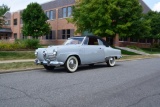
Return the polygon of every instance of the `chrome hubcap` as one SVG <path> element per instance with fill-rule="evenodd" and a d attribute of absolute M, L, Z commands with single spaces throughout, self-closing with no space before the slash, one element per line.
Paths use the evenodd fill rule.
<path fill-rule="evenodd" d="M 75 59 L 71 59 L 70 61 L 69 59 L 69 66 L 72 70 L 73 69 L 76 67 L 76 60 Z"/>
<path fill-rule="evenodd" d="M 114 58 L 110 58 L 110 64 L 114 64 Z"/>

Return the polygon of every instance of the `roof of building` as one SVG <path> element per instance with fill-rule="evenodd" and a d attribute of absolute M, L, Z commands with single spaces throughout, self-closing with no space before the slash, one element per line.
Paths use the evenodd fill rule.
<path fill-rule="evenodd" d="M 12 32 L 11 28 L 0 28 L 0 33 L 12 33 Z"/>
<path fill-rule="evenodd" d="M 55 8 L 62 7 L 66 5 L 68 5 L 75 4 L 75 0 L 52 0 L 52 1 L 42 4 L 41 5 L 43 10 L 47 10 Z"/>
<path fill-rule="evenodd" d="M 11 17 L 11 13 L 9 12 L 7 12 L 4 14 L 5 18 L 6 19 L 10 19 Z"/>
<path fill-rule="evenodd" d="M 152 10 L 148 7 L 148 6 L 143 0 L 139 0 L 141 5 L 142 5 L 143 9 L 143 13 L 147 13 Z"/>
<path fill-rule="evenodd" d="M 75 0 L 51 0 L 51 1 L 41 4 L 43 10 L 49 10 L 55 8 L 62 7 L 68 5 L 75 4 Z M 146 4 L 143 0 L 139 0 L 141 5 L 142 5 L 143 9 L 143 13 L 146 13 L 152 10 L 146 5 Z M 7 12 L 3 15 L 7 18 L 5 19 L 10 19 L 11 17 L 11 13 L 9 12 Z M 21 11 L 23 11 L 22 9 Z"/>

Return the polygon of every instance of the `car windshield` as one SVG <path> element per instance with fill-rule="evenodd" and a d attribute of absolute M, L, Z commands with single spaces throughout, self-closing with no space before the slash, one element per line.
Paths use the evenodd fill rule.
<path fill-rule="evenodd" d="M 64 45 L 74 45 L 81 44 L 84 38 L 83 37 L 79 38 L 81 37 L 78 37 L 74 38 L 70 38 L 64 42 Z"/>

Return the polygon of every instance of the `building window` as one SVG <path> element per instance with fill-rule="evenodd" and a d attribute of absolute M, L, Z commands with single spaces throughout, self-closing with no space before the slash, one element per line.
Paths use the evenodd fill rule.
<path fill-rule="evenodd" d="M 63 18 L 67 17 L 67 8 L 63 8 Z"/>
<path fill-rule="evenodd" d="M 17 33 L 14 33 L 14 38 L 17 39 Z"/>
<path fill-rule="evenodd" d="M 62 30 L 62 39 L 66 39 L 66 30 Z"/>
<path fill-rule="evenodd" d="M 53 10 L 50 11 L 49 19 L 52 20 L 53 18 Z"/>
<path fill-rule="evenodd" d="M 62 30 L 62 39 L 67 39 L 71 37 L 71 30 L 69 29 L 65 29 L 67 30 Z"/>
<path fill-rule="evenodd" d="M 49 15 L 50 17 L 49 12 L 50 11 L 46 11 L 46 15 L 48 18 L 49 20 Z"/>
<path fill-rule="evenodd" d="M 6 20 L 5 23 L 5 25 L 10 25 L 10 20 Z"/>
<path fill-rule="evenodd" d="M 14 19 L 14 25 L 17 25 L 17 19 Z"/>
<path fill-rule="evenodd" d="M 63 12 L 63 18 L 68 17 L 70 17 L 72 14 L 72 7 L 71 6 L 69 7 L 62 8 Z"/>
<path fill-rule="evenodd" d="M 55 19 L 55 10 L 49 10 L 51 11 L 46 11 L 46 15 L 48 18 L 48 20 L 52 20 Z"/>
<path fill-rule="evenodd" d="M 50 33 L 51 34 L 46 35 L 46 40 L 52 40 L 53 38 L 53 34 L 51 30 Z"/>
<path fill-rule="evenodd" d="M 70 38 L 70 29 L 68 29 L 67 32 L 67 39 Z"/>
<path fill-rule="evenodd" d="M 66 16 L 70 17 L 72 14 L 72 7 L 68 7 L 68 15 Z"/>

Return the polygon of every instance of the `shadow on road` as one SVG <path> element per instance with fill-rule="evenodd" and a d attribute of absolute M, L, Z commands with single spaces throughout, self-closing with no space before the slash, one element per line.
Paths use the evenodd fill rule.
<path fill-rule="evenodd" d="M 102 64 L 104 63 L 100 64 L 95 64 L 94 66 L 84 65 L 79 66 L 77 71 L 75 72 L 80 72 L 88 70 L 95 70 L 103 68 L 104 68 L 108 69 L 113 68 L 121 65 L 117 64 L 113 67 L 108 67 L 107 64 Z M 58 67 L 54 69 L 55 70 L 48 71 L 44 69 L 45 70 L 41 70 L 44 72 L 57 73 L 66 73 L 67 72 L 65 68 L 63 67 Z"/>

